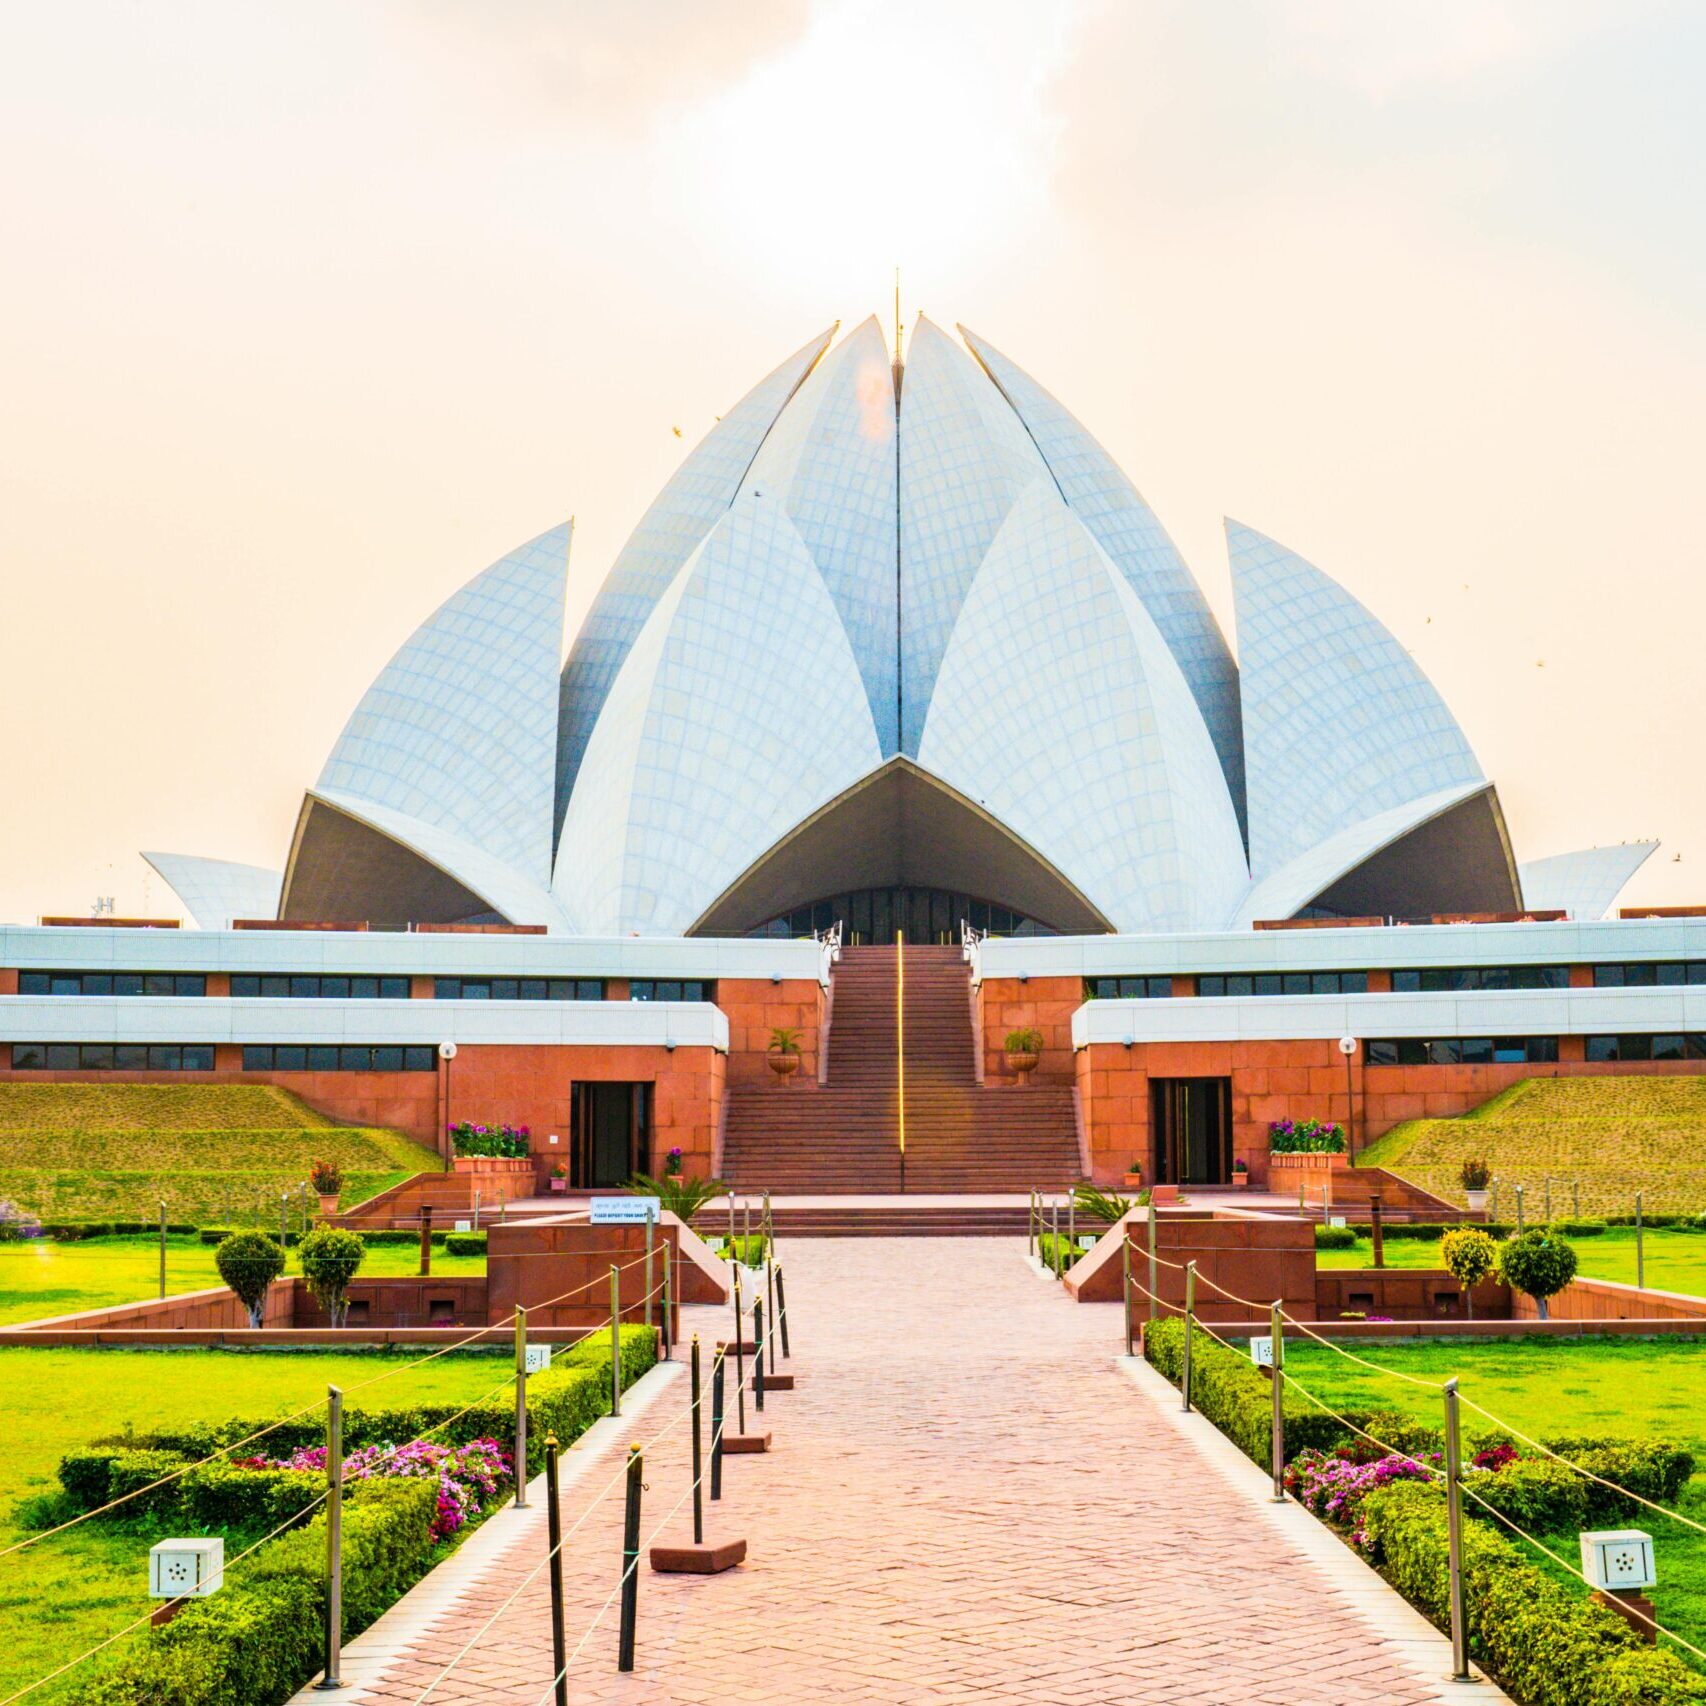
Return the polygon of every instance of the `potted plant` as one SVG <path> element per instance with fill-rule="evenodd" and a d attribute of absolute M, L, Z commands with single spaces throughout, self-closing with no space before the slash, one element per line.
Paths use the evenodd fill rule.
<path fill-rule="evenodd" d="M 548 1179 L 548 1190 L 553 1193 L 562 1193 L 567 1191 L 568 1169 L 564 1163 L 558 1162 L 552 1169 Z"/>
<path fill-rule="evenodd" d="M 1022 1085 L 1027 1083 L 1030 1075 L 1040 1063 L 1044 1040 L 1042 1033 L 1033 1027 L 1021 1027 L 1008 1032 L 1004 1041 L 1006 1065 Z"/>
<path fill-rule="evenodd" d="M 342 1182 L 341 1166 L 335 1161 L 315 1160 L 310 1163 L 309 1174 L 310 1184 L 317 1195 L 322 1216 L 329 1217 L 337 1214 Z"/>
<path fill-rule="evenodd" d="M 684 1152 L 680 1146 L 675 1146 L 668 1151 L 665 1161 L 665 1177 L 678 1177 L 682 1174 L 684 1161 Z"/>
<path fill-rule="evenodd" d="M 799 1070 L 801 1063 L 798 1030 L 790 1027 L 776 1027 L 771 1030 L 766 1058 L 771 1069 L 777 1076 L 779 1082 L 785 1085 L 791 1076 Z"/>
<path fill-rule="evenodd" d="M 1236 1158 L 1232 1165 L 1230 1187 L 1236 1190 L 1248 1189 L 1249 1177 L 1248 1163 L 1242 1158 Z"/>
<path fill-rule="evenodd" d="M 1490 1167 L 1483 1159 L 1469 1158 L 1464 1161 L 1460 1169 L 1460 1180 L 1465 1192 L 1468 1208 L 1473 1212 L 1484 1212 L 1488 1204 L 1490 1177 Z"/>
<path fill-rule="evenodd" d="M 1143 1167 L 1141 1159 L 1134 1159 L 1129 1170 L 1124 1174 L 1123 1183 L 1127 1189 L 1138 1190 L 1143 1187 Z"/>

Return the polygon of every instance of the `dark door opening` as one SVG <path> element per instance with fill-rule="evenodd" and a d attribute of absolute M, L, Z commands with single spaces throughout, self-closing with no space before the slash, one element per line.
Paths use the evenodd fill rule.
<path fill-rule="evenodd" d="M 635 1172 L 644 1170 L 649 1160 L 651 1084 L 643 1082 L 575 1082 L 571 1111 L 570 1188 L 591 1189 L 624 1185 Z"/>
<path fill-rule="evenodd" d="M 1230 1078 L 1153 1078 L 1150 1083 L 1153 1180 L 1161 1184 L 1210 1185 L 1229 1182 L 1232 1156 Z"/>

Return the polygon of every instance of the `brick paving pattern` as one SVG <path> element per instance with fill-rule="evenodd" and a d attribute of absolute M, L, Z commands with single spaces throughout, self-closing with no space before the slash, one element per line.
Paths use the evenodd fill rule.
<path fill-rule="evenodd" d="M 726 1459 L 723 1503 L 708 1506 L 707 1538 L 745 1535 L 750 1562 L 717 1578 L 661 1577 L 641 1566 L 637 1671 L 617 1674 L 615 1606 L 599 1622 L 568 1680 L 571 1701 L 692 1706 L 839 1703 L 1102 1706 L 1106 1703 L 1423 1703 L 1438 1700 L 1437 1678 L 1421 1675 L 1306 1560 L 1251 1517 L 1248 1493 L 1229 1484 L 1184 1438 L 1156 1427 L 1153 1411 L 1116 1368 L 1118 1308 L 1074 1305 L 1027 1269 L 1015 1240 L 800 1240 L 784 1246 L 798 1390 L 767 1397 L 772 1453 Z M 443 1669 L 543 1550 L 543 1516 L 535 1515 L 420 1639 L 358 1698 L 398 1706 L 429 1702 L 533 1705 L 550 1699 L 550 1633 L 545 1571 L 459 1665 Z M 621 1499 L 612 1495 L 596 1507 L 566 1553 L 569 1646 L 573 1647 L 617 1581 Z M 647 1537 L 687 1485 L 687 1432 L 678 1426 L 647 1456 Z M 634 1425 L 646 1440 L 681 1412 L 688 1388 L 679 1380 Z M 614 1449 L 565 1504 L 570 1521 L 619 1465 Z M 706 1347 L 729 1327 L 728 1311 L 685 1311 Z M 666 1537 L 692 1538 L 685 1506 Z"/>

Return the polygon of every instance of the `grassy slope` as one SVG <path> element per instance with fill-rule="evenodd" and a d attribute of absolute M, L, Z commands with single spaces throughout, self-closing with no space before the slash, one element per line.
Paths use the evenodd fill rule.
<path fill-rule="evenodd" d="M 1461 1117 L 1408 1121 L 1383 1136 L 1360 1156 L 1360 1164 L 1384 1167 L 1456 1203 L 1465 1202 L 1457 1171 L 1467 1157 L 1484 1158 L 1503 1182 L 1525 1184 L 1530 1207 L 1536 1211 L 1543 1180 L 1580 1180 L 1582 1213 L 1632 1213 L 1634 1192 L 1641 1189 L 1650 1212 L 1697 1212 L 1706 1208 L 1706 1076 L 1617 1077 L 1526 1079 Z M 1514 1206 L 1501 1192 L 1500 1214 L 1509 1218 Z"/>
<path fill-rule="evenodd" d="M 45 1240 L 0 1245 L 0 1324 L 26 1321 L 158 1296 L 158 1241 L 151 1238 L 108 1238 L 64 1245 Z M 173 1294 L 221 1285 L 214 1262 L 215 1250 L 193 1238 L 173 1236 L 167 1239 L 167 1288 Z M 363 1277 L 404 1276 L 418 1273 L 418 1250 L 405 1246 L 381 1245 L 370 1248 L 361 1271 Z M 453 1256 L 435 1248 L 432 1259 L 432 1273 L 450 1276 L 483 1273 L 486 1265 L 482 1256 Z M 288 1256 L 287 1272 L 299 1272 L 294 1250 Z"/>
<path fill-rule="evenodd" d="M 1644 1279 L 1649 1288 L 1706 1297 L 1706 1234 L 1658 1230 L 1645 1234 Z M 1569 1240 L 1576 1251 L 1580 1276 L 1635 1283 L 1635 1236 L 1632 1228 L 1612 1228 L 1602 1235 Z M 1384 1257 L 1388 1267 L 1441 1268 L 1440 1244 L 1415 1240 L 1387 1240 Z M 1361 1269 L 1372 1264 L 1370 1241 L 1361 1239 L 1353 1250 L 1317 1252 L 1318 1267 Z"/>
<path fill-rule="evenodd" d="M 1678 1505 L 1697 1522 L 1706 1522 L 1706 1341 L 1527 1341 L 1520 1343 L 1445 1343 L 1354 1347 L 1379 1365 L 1436 1380 L 1458 1374 L 1464 1395 L 1531 1436 L 1570 1434 L 1656 1434 L 1688 1444 L 1699 1464 Z M 1440 1395 L 1350 1363 L 1325 1346 L 1287 1341 L 1286 1361 L 1300 1383 L 1332 1408 L 1351 1403 L 1404 1411 L 1439 1426 Z M 1659 1584 L 1653 1595 L 1659 1622 L 1706 1648 L 1706 1536 L 1649 1511 L 1635 1525 L 1654 1534 Z M 1579 1551 L 1574 1533 L 1545 1538 L 1554 1551 L 1573 1561 Z M 1466 1408 L 1463 1425 L 1471 1432 L 1489 1424 Z"/>
<path fill-rule="evenodd" d="M 0 1199 L 11 1199 L 50 1219 L 152 1219 L 163 1200 L 173 1221 L 276 1220 L 280 1195 L 301 1185 L 312 1159 L 336 1160 L 345 1170 L 342 1204 L 349 1207 L 417 1172 L 437 1169 L 437 1155 L 394 1131 L 335 1125 L 285 1090 L 265 1085 L 46 1084 L 0 1083 Z"/>
<path fill-rule="evenodd" d="M 322 1401 L 328 1382 L 349 1388 L 416 1355 L 322 1354 L 287 1352 L 100 1351 L 0 1349 L 0 1435 L 8 1444 L 0 1459 L 0 1549 L 23 1536 L 14 1516 L 19 1497 L 52 1489 L 60 1456 L 98 1436 L 159 1423 L 291 1411 Z M 147 1548 L 166 1533 L 158 1524 L 141 1520 L 111 1527 L 91 1522 L 0 1560 L 0 1700 L 110 1635 L 146 1611 Z M 458 1353 L 403 1374 L 372 1394 L 372 1403 L 395 1392 L 395 1402 L 480 1397 L 506 1376 L 507 1358 Z M 30 1696 L 31 1706 L 64 1698 L 64 1687 L 51 1684 Z"/>

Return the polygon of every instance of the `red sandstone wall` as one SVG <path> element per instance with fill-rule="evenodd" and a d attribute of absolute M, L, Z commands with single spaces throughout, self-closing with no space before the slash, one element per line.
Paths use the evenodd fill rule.
<path fill-rule="evenodd" d="M 772 1077 L 765 1058 L 772 1029 L 786 1027 L 798 1031 L 801 1065 L 795 1079 L 805 1084 L 816 1081 L 825 993 L 815 979 L 787 979 L 775 984 L 768 979 L 722 979 L 717 980 L 717 1006 L 726 1014 L 729 1026 L 728 1082 L 735 1085 L 765 1082 Z"/>
<path fill-rule="evenodd" d="M 1014 1081 L 1005 1063 L 1004 1039 L 1009 1031 L 1032 1026 L 1044 1034 L 1043 1058 L 1033 1077 L 1033 1082 L 1069 1085 L 1075 1080 L 1071 1029 L 1073 1013 L 1083 1004 L 1083 979 L 1075 976 L 1033 977 L 1023 983 L 1016 978 L 985 978 L 976 991 L 977 1021 L 985 1081 L 991 1085 Z"/>
<path fill-rule="evenodd" d="M 1706 1319 L 1706 1299 L 1598 1280 L 1576 1279 L 1548 1304 L 1551 1319 L 1606 1321 L 1652 1319 Z M 1514 1294 L 1511 1315 L 1518 1320 L 1538 1320 L 1538 1310 L 1533 1299 L 1519 1292 Z"/>

